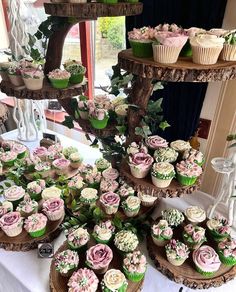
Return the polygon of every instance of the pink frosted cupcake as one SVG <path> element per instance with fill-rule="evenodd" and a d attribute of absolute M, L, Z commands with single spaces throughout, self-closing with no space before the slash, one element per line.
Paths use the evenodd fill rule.
<path fill-rule="evenodd" d="M 41 162 L 41 160 L 38 156 L 34 155 L 30 155 L 30 156 L 25 158 L 23 162 L 24 164 L 26 174 L 27 173 L 31 173 L 35 171 L 35 165 L 36 165 Z"/>
<path fill-rule="evenodd" d="M 0 202 L 0 217 L 1 217 L 6 214 L 13 211 L 13 204 L 10 202 L 6 200 L 2 202 Z"/>
<path fill-rule="evenodd" d="M 13 144 L 12 150 L 17 154 L 17 158 L 20 159 L 24 158 L 26 156 L 27 150 L 26 146 L 22 144 L 14 143 L 16 144 Z"/>
<path fill-rule="evenodd" d="M 100 185 L 100 189 L 101 193 L 108 192 L 114 192 L 118 189 L 119 185 L 119 183 L 118 182 L 114 180 L 110 180 L 102 179 Z"/>
<path fill-rule="evenodd" d="M 17 153 L 13 151 L 7 151 L 0 154 L 1 163 L 2 161 L 3 165 L 3 166 L 8 167 L 12 167 L 14 164 L 17 158 Z"/>
<path fill-rule="evenodd" d="M 188 257 L 189 253 L 189 251 L 188 246 L 178 240 L 172 239 L 166 246 L 165 244 L 166 255 L 169 262 L 175 266 L 179 266 L 183 264 Z"/>
<path fill-rule="evenodd" d="M 189 186 L 194 184 L 199 176 L 200 176 L 202 172 L 202 168 L 198 165 L 197 164 L 190 161 L 184 160 L 186 161 L 182 161 L 176 165 L 177 180 L 181 183 L 179 184 Z"/>
<path fill-rule="evenodd" d="M 37 173 L 43 178 L 45 178 L 49 177 L 50 172 L 51 170 L 51 166 L 49 162 L 39 162 L 36 166 L 35 164 L 35 168 L 34 166 L 36 173 Z"/>
<path fill-rule="evenodd" d="M 64 217 L 64 202 L 62 199 L 56 198 L 52 198 L 47 200 L 43 203 L 43 211 L 46 215 L 50 221 L 56 221 Z"/>
<path fill-rule="evenodd" d="M 157 135 L 153 135 L 155 136 L 149 136 L 145 141 L 146 144 L 148 148 L 152 150 L 156 150 L 160 148 L 164 148 L 168 147 L 168 142 L 164 139 L 161 137 Z"/>
<path fill-rule="evenodd" d="M 129 163 L 131 174 L 136 178 L 145 178 L 150 170 L 152 166 L 152 164 L 154 160 L 149 154 L 143 153 L 137 153 L 129 157 Z"/>
<path fill-rule="evenodd" d="M 55 160 L 52 162 L 52 164 L 56 171 L 57 175 L 64 175 L 68 173 L 68 168 L 70 164 L 70 160 L 68 160 L 64 158 L 60 158 Z"/>
<path fill-rule="evenodd" d="M 120 196 L 115 193 L 111 192 L 107 192 L 107 193 L 102 194 L 99 200 L 107 215 L 115 214 L 118 210 L 120 202 Z"/>
<path fill-rule="evenodd" d="M 27 184 L 27 191 L 31 198 L 32 199 L 36 201 L 40 201 L 42 197 L 41 196 L 42 191 L 46 188 L 46 184 L 44 180 L 40 179 L 39 180 L 33 181 Z"/>
<path fill-rule="evenodd" d="M 81 227 L 74 229 L 70 229 L 67 235 L 67 241 L 70 248 L 70 249 L 77 250 L 78 250 L 84 247 L 86 248 L 86 246 L 89 240 L 90 240 L 90 236 L 87 230 L 87 229 Z"/>
<path fill-rule="evenodd" d="M 24 197 L 24 198 L 19 204 L 16 209 L 16 211 L 20 212 L 21 216 L 23 217 L 27 217 L 33 214 L 33 213 L 37 213 L 38 209 L 38 203 L 36 201 L 32 200 L 31 200 L 30 196 L 26 194 Z"/>
<path fill-rule="evenodd" d="M 22 232 L 23 220 L 19 212 L 9 212 L 1 217 L 0 220 L 0 226 L 7 236 L 12 237 L 14 237 L 18 235 Z"/>
<path fill-rule="evenodd" d="M 104 179 L 109 180 L 115 180 L 119 177 L 119 173 L 118 170 L 117 170 L 113 168 L 108 168 L 102 172 L 102 175 Z"/>
<path fill-rule="evenodd" d="M 127 148 L 127 154 L 129 155 L 133 155 L 137 153 L 143 153 L 148 154 L 148 149 L 143 143 L 139 143 L 139 144 L 135 142 L 132 142 Z"/>
<path fill-rule="evenodd" d="M 47 217 L 41 213 L 35 213 L 37 214 L 33 214 L 26 219 L 25 222 L 24 227 L 31 237 L 36 238 L 36 237 L 40 237 L 45 234 L 46 231 Z"/>
<path fill-rule="evenodd" d="M 158 246 L 165 246 L 171 239 L 173 235 L 173 231 L 171 227 L 169 226 L 167 221 L 165 220 L 160 220 L 159 222 L 152 225 L 151 231 L 151 235 L 154 243 Z"/>
<path fill-rule="evenodd" d="M 84 179 L 85 181 L 88 185 L 88 187 L 98 189 L 100 185 L 101 177 L 102 177 L 100 172 L 95 168 L 91 171 L 90 171 L 86 174 Z"/>
<path fill-rule="evenodd" d="M 48 149 L 47 156 L 47 161 L 52 162 L 57 159 L 65 158 L 63 154 L 61 152 L 51 151 L 53 150 L 49 151 Z"/>
<path fill-rule="evenodd" d="M 113 253 L 111 249 L 108 245 L 104 244 L 98 244 L 94 246 L 93 246 L 87 250 L 86 255 L 86 264 L 98 274 L 104 274 L 107 270 L 111 261 L 112 261 L 113 257 Z"/>
<path fill-rule="evenodd" d="M 33 150 L 33 155 L 38 156 L 42 161 L 46 161 L 47 156 L 48 152 L 47 148 L 42 146 L 38 147 Z"/>
<path fill-rule="evenodd" d="M 127 254 L 123 261 L 123 269 L 127 279 L 133 282 L 137 282 L 141 281 L 144 277 L 147 267 L 147 261 L 145 255 L 143 254 L 139 251 L 135 251 L 131 253 L 129 253 Z"/>
<path fill-rule="evenodd" d="M 191 224 L 189 224 L 184 227 L 183 237 L 185 244 L 187 244 L 190 249 L 194 250 L 200 247 L 206 239 L 205 234 L 205 229 L 199 226 L 195 226 Z"/>
<path fill-rule="evenodd" d="M 99 281 L 97 277 L 93 271 L 89 269 L 85 268 L 80 268 L 80 269 L 73 273 L 73 274 L 70 278 L 67 285 L 68 287 L 68 292 L 84 291 L 89 292 L 96 292 L 98 288 Z"/>
<path fill-rule="evenodd" d="M 63 146 L 61 144 L 57 143 L 54 144 L 50 146 L 49 145 L 48 151 L 62 152 L 63 150 Z"/>
<path fill-rule="evenodd" d="M 71 276 L 74 271 L 75 271 L 79 264 L 79 256 L 77 252 L 76 251 L 72 251 L 68 249 L 66 250 L 65 250 L 56 255 L 54 259 L 55 263 L 55 268 L 62 276 L 67 277 Z"/>
<path fill-rule="evenodd" d="M 14 208 L 16 208 L 19 203 L 23 200 L 25 194 L 25 190 L 20 186 L 13 185 L 4 191 L 4 195 L 5 199 L 9 201 L 13 204 Z"/>

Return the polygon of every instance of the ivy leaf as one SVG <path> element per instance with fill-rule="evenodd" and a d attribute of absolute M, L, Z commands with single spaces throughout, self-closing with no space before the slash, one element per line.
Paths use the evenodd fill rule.
<path fill-rule="evenodd" d="M 146 137 L 152 134 L 152 132 L 150 130 L 149 126 L 144 126 L 142 127 L 145 138 Z"/>
<path fill-rule="evenodd" d="M 122 229 L 123 228 L 122 221 L 120 218 L 120 216 L 119 218 L 116 214 L 113 220 L 113 223 L 115 226 L 116 227 L 119 229 Z"/>
<path fill-rule="evenodd" d="M 12 184 L 8 182 L 4 182 L 4 185 L 8 188 L 10 188 Z"/>
<path fill-rule="evenodd" d="M 78 225 L 80 223 L 79 220 L 73 217 L 71 217 L 69 221 L 70 224 L 74 226 L 74 225 Z"/>
<path fill-rule="evenodd" d="M 41 60 L 41 54 L 38 49 L 31 48 L 30 55 L 33 60 L 38 61 L 36 60 Z"/>
<path fill-rule="evenodd" d="M 153 91 L 153 92 L 159 90 L 164 89 L 164 87 L 161 82 L 157 82 L 154 84 Z"/>
<path fill-rule="evenodd" d="M 159 124 L 159 128 L 163 130 L 163 131 L 168 127 L 170 127 L 170 124 L 166 121 L 164 121 Z"/>
<path fill-rule="evenodd" d="M 125 134 L 126 130 L 126 126 L 116 126 L 116 128 L 119 132 L 121 134 Z"/>
<path fill-rule="evenodd" d="M 74 124 L 73 119 L 71 116 L 65 116 L 65 120 L 62 122 L 62 126 L 63 125 L 69 128 L 70 129 L 74 128 Z"/>
<path fill-rule="evenodd" d="M 93 215 L 96 221 L 98 221 L 104 218 L 104 214 L 102 210 L 98 207 L 96 207 L 93 211 Z"/>
<path fill-rule="evenodd" d="M 35 36 L 30 34 L 29 32 L 28 34 L 28 39 L 29 37 L 28 44 L 31 48 L 32 47 L 35 45 L 36 41 L 36 37 Z"/>
<path fill-rule="evenodd" d="M 77 216 L 80 222 L 83 223 L 87 222 L 87 218 L 88 219 L 84 214 L 81 213 Z"/>
<path fill-rule="evenodd" d="M 38 30 L 34 35 L 39 41 L 42 37 L 42 32 Z"/>
<path fill-rule="evenodd" d="M 73 210 L 76 208 L 77 204 L 76 200 L 74 198 L 71 204 L 72 211 Z"/>
<path fill-rule="evenodd" d="M 98 140 L 96 137 L 94 140 L 90 145 L 90 147 L 92 147 L 97 148 L 98 146 Z"/>

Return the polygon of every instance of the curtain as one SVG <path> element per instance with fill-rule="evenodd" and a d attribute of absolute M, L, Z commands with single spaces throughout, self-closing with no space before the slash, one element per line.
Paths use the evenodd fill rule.
<path fill-rule="evenodd" d="M 207 29 L 221 27 L 227 2 L 227 0 L 147 0 L 143 0 L 144 7 L 143 12 L 141 15 L 129 17 L 126 18 L 126 28 L 127 32 L 131 30 L 135 27 L 138 28 L 144 26 L 155 26 L 161 23 L 175 23 L 180 26 L 187 28 L 195 26 Z M 194 133 L 198 127 L 199 119 L 207 87 L 207 83 L 173 83 L 169 82 L 165 84 L 165 89 L 158 92 L 155 92 L 152 98 L 164 97 L 163 104 L 163 109 L 164 117 L 171 125 L 171 127 L 162 132 L 157 129 L 157 133 L 170 141 L 177 139 L 189 139 Z M 129 44 L 127 40 L 127 48 Z"/>

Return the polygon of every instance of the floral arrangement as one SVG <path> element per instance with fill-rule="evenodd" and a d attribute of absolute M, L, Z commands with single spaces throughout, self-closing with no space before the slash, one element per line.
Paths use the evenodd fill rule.
<path fill-rule="evenodd" d="M 86 183 L 91 184 L 93 184 L 100 183 L 101 179 L 101 173 L 97 171 L 97 169 L 95 168 L 91 171 L 87 172 L 87 174 L 86 174 L 84 179 Z"/>
<path fill-rule="evenodd" d="M 78 98 L 78 110 L 83 111 L 88 111 L 88 103 L 89 101 L 87 96 L 80 95 Z"/>
<path fill-rule="evenodd" d="M 97 108 L 102 109 L 109 110 L 113 110 L 113 105 L 111 100 L 109 96 L 105 95 L 96 95 L 94 98 L 94 104 Z"/>
<path fill-rule="evenodd" d="M 80 227 L 76 229 L 72 229 L 68 231 L 67 237 L 67 241 L 71 243 L 75 246 L 82 246 L 86 244 L 89 241 L 90 237 L 88 232 L 87 229 L 85 229 L 81 227 Z"/>
<path fill-rule="evenodd" d="M 70 78 L 71 74 L 65 70 L 56 69 L 48 73 L 48 78 L 51 79 L 61 80 L 68 79 Z"/>
<path fill-rule="evenodd" d="M 157 26 L 155 28 L 156 31 L 162 31 L 166 32 L 169 31 L 175 33 L 183 33 L 184 31 L 184 29 L 182 27 L 175 24 L 171 24 L 165 23 L 164 24 L 160 24 Z"/>
<path fill-rule="evenodd" d="M 169 239 L 173 236 L 173 232 L 172 228 L 168 226 L 168 222 L 165 220 L 160 220 L 157 224 L 153 224 L 151 230 L 154 237 L 160 238 L 164 240 L 168 240 Z"/>
<path fill-rule="evenodd" d="M 128 36 L 130 40 L 146 40 L 153 39 L 153 38 L 155 34 L 155 29 L 154 29 L 150 27 L 143 27 L 139 29 L 135 28 L 132 31 L 128 32 Z"/>
<path fill-rule="evenodd" d="M 189 224 L 184 227 L 183 237 L 184 241 L 190 248 L 195 249 L 199 247 L 205 241 L 206 241 L 205 233 L 205 229 L 199 226 L 195 226 L 191 224 Z"/>
<path fill-rule="evenodd" d="M 131 253 L 129 253 L 127 254 L 123 261 L 123 265 L 126 270 L 130 273 L 138 273 L 140 274 L 145 272 L 146 271 L 147 263 L 146 257 L 139 251 L 135 251 Z"/>
<path fill-rule="evenodd" d="M 58 272 L 65 274 L 69 272 L 69 271 L 77 267 L 79 263 L 79 257 L 77 253 L 77 252 L 68 249 L 66 250 L 65 250 L 56 255 L 54 261 L 55 259 L 55 267 Z"/>
<path fill-rule="evenodd" d="M 207 221 L 207 227 L 211 230 L 216 232 L 221 235 L 228 234 L 230 233 L 230 228 L 229 223 L 227 219 L 221 216 L 217 216 Z"/>
<path fill-rule="evenodd" d="M 232 257 L 236 259 L 236 239 L 232 239 L 230 240 L 231 239 L 223 241 L 218 244 L 218 249 L 222 252 L 225 257 Z"/>
<path fill-rule="evenodd" d="M 178 240 L 172 239 L 165 247 L 167 257 L 178 260 L 180 260 L 188 257 L 190 250 L 189 252 L 188 246 Z"/>
<path fill-rule="evenodd" d="M 42 70 L 38 69 L 37 69 L 29 68 L 31 69 L 27 69 L 21 70 L 21 74 L 23 78 L 30 79 L 30 78 L 35 79 L 40 79 L 44 78 L 44 74 Z"/>
<path fill-rule="evenodd" d="M 127 154 L 129 155 L 133 155 L 137 153 L 143 153 L 147 154 L 148 153 L 148 149 L 147 148 L 143 143 L 139 143 L 139 144 L 135 142 L 132 142 L 127 148 Z"/>
<path fill-rule="evenodd" d="M 184 216 L 179 210 L 172 208 L 164 210 L 161 213 L 163 219 L 167 221 L 169 225 L 173 226 L 177 226 L 181 224 L 184 220 Z"/>
<path fill-rule="evenodd" d="M 103 120 L 109 116 L 108 111 L 105 109 L 96 108 L 95 106 L 93 107 L 94 106 L 90 106 L 89 111 L 89 115 L 90 117 L 101 121 L 102 120 Z"/>

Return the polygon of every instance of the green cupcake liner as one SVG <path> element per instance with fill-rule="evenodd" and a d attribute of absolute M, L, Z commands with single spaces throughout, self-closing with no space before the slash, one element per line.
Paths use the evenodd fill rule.
<path fill-rule="evenodd" d="M 134 56 L 140 58 L 149 58 L 153 57 L 153 55 L 152 42 L 148 43 L 144 43 L 136 41 L 130 40 L 129 40 L 132 51 Z"/>
<path fill-rule="evenodd" d="M 228 266 L 232 266 L 236 265 L 236 258 L 232 257 L 234 256 L 225 257 L 222 252 L 221 250 L 217 250 L 220 260 L 223 264 Z"/>
<path fill-rule="evenodd" d="M 64 89 L 68 87 L 69 82 L 69 78 L 67 79 L 53 79 L 49 78 L 50 81 L 52 86 L 53 87 L 57 89 Z"/>
<path fill-rule="evenodd" d="M 189 186 L 193 185 L 196 182 L 197 178 L 198 177 L 189 177 L 181 175 L 178 172 L 176 176 L 178 181 L 181 185 Z"/>
<path fill-rule="evenodd" d="M 138 0 L 125 0 L 125 2 L 130 3 L 138 3 L 140 1 Z"/>
<path fill-rule="evenodd" d="M 209 232 L 211 236 L 214 241 L 218 242 L 222 241 L 230 236 L 229 234 L 220 234 L 214 230 L 210 230 L 208 227 L 208 232 Z"/>
<path fill-rule="evenodd" d="M 144 277 L 145 273 L 132 273 L 128 272 L 128 271 L 123 265 L 123 269 L 125 276 L 126 274 L 127 279 L 133 282 L 137 282 L 141 281 Z"/>
<path fill-rule="evenodd" d="M 127 291 L 128 283 L 125 282 L 120 288 L 115 291 L 117 292 L 125 292 Z M 101 283 L 101 287 L 103 292 L 112 292 L 115 290 L 110 290 L 109 288 L 105 286 L 104 282 L 102 281 Z"/>
<path fill-rule="evenodd" d="M 37 202 L 41 200 L 42 196 L 41 198 L 41 193 L 37 194 L 38 193 L 29 193 L 31 199 L 37 201 Z"/>
<path fill-rule="evenodd" d="M 74 245 L 68 241 L 67 241 L 69 249 L 79 252 L 85 252 L 87 249 L 87 244 L 83 245 L 84 246 L 79 246 L 79 247 Z"/>
<path fill-rule="evenodd" d="M 78 84 L 82 82 L 84 77 L 84 74 L 71 74 L 71 76 L 69 80 L 70 83 L 73 84 Z"/>
<path fill-rule="evenodd" d="M 118 3 L 118 0 L 100 0 L 96 2 L 98 2 L 108 4 L 114 4 Z"/>
<path fill-rule="evenodd" d="M 34 238 L 40 237 L 45 234 L 46 230 L 46 225 L 45 227 L 37 231 L 31 232 L 29 232 L 29 235 Z"/>
<path fill-rule="evenodd" d="M 106 128 L 109 118 L 110 117 L 106 117 L 102 120 L 99 120 L 95 118 L 89 118 L 89 120 L 93 128 L 98 129 L 102 129 Z"/>
<path fill-rule="evenodd" d="M 216 273 L 214 272 L 206 272 L 202 270 L 196 265 L 195 265 L 197 272 L 198 272 L 203 275 L 207 277 L 210 277 L 214 275 Z"/>

